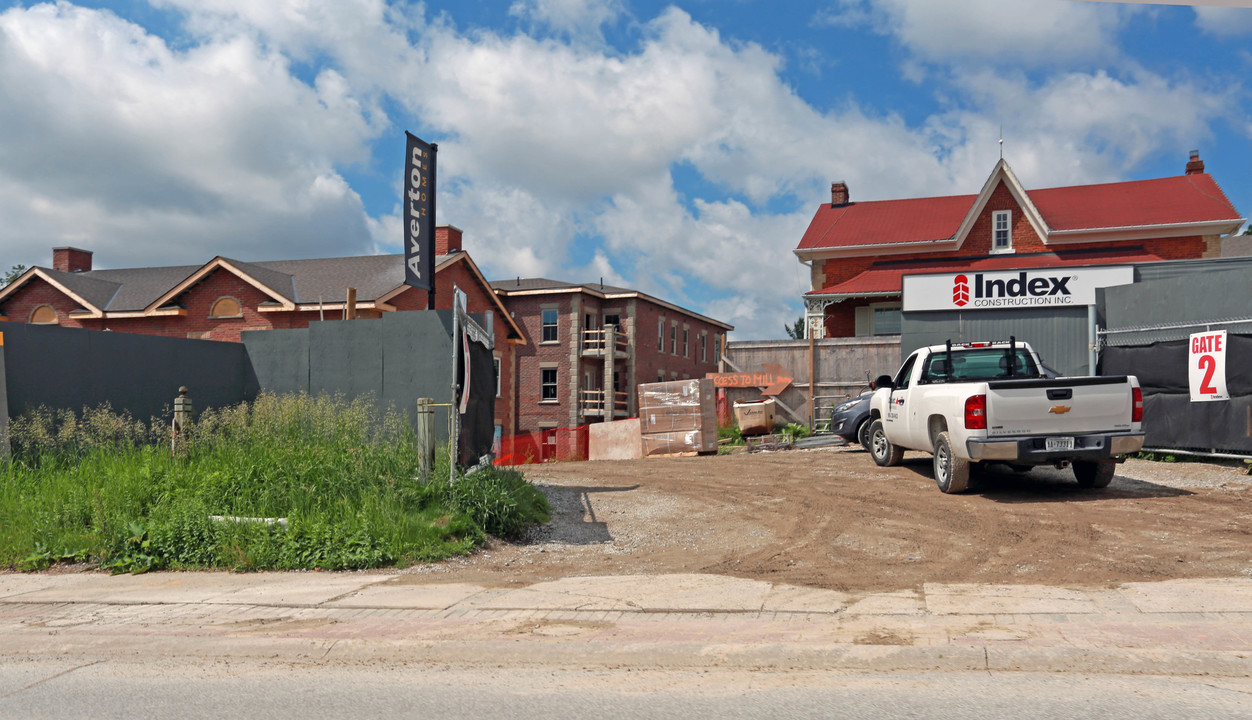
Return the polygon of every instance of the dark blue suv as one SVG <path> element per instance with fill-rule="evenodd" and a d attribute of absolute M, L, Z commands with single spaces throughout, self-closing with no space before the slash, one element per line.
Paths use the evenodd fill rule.
<path fill-rule="evenodd" d="M 836 406 L 832 411 L 830 427 L 832 433 L 842 438 L 849 443 L 860 443 L 866 450 L 870 449 L 868 432 L 870 415 L 870 400 L 873 394 L 871 389 L 859 396 L 850 399 Z"/>

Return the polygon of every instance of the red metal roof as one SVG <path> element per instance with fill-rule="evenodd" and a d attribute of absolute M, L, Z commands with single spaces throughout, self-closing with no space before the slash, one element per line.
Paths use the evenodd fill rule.
<path fill-rule="evenodd" d="M 1242 218 L 1210 175 L 1199 173 L 1158 179 L 1054 188 L 1026 192 L 1049 228 L 1064 231 L 1228 221 Z M 803 250 L 944 241 L 953 239 L 978 195 L 955 196 L 852 203 L 841 208 L 824 204 L 818 208 L 797 249 Z"/>
<path fill-rule="evenodd" d="M 978 195 L 924 198 L 853 203 L 838 208 L 825 203 L 819 208 L 804 235 L 797 249 L 833 248 L 854 246 L 947 240 L 954 236 Z"/>
<path fill-rule="evenodd" d="M 1209 174 L 1199 173 L 1190 175 L 1108 184 L 1066 187 L 1029 191 L 1028 195 L 1050 228 L 1057 230 L 1072 230 L 1179 224 L 1241 219 L 1239 214 Z"/>
<path fill-rule="evenodd" d="M 805 295 L 859 295 L 891 293 L 898 294 L 902 292 L 902 275 L 970 271 L 1046 267 L 1098 265 L 1114 265 L 1162 261 L 1160 257 L 1141 249 L 1119 248 L 1107 251 L 1089 251 L 986 256 L 979 258 L 954 258 L 941 261 L 922 260 L 905 262 L 891 261 L 877 263 L 858 275 L 844 282 L 811 292 Z"/>

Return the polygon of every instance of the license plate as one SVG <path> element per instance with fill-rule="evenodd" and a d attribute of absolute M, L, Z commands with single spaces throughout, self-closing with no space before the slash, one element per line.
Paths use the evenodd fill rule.
<path fill-rule="evenodd" d="M 1049 437 L 1045 439 L 1045 451 L 1074 450 L 1074 437 Z"/>

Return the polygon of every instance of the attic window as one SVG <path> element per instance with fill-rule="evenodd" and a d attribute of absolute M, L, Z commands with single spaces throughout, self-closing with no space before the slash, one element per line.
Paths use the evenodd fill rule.
<path fill-rule="evenodd" d="M 56 311 L 50 306 L 45 304 L 37 307 L 32 311 L 30 318 L 30 324 L 51 325 L 59 324 L 59 320 Z"/>
<path fill-rule="evenodd" d="M 214 318 L 233 318 L 242 317 L 242 309 L 238 301 L 230 297 L 223 297 L 215 301 L 210 312 L 209 317 Z"/>
<path fill-rule="evenodd" d="M 1009 253 L 1013 252 L 1011 232 L 1011 210 L 993 212 L 993 239 L 991 253 Z"/>

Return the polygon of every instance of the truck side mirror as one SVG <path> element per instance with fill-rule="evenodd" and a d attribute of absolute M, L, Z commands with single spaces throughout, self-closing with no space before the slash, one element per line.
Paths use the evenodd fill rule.
<path fill-rule="evenodd" d="M 873 389 L 884 388 L 894 388 L 892 376 L 886 375 L 881 375 L 875 379 L 872 385 Z"/>

